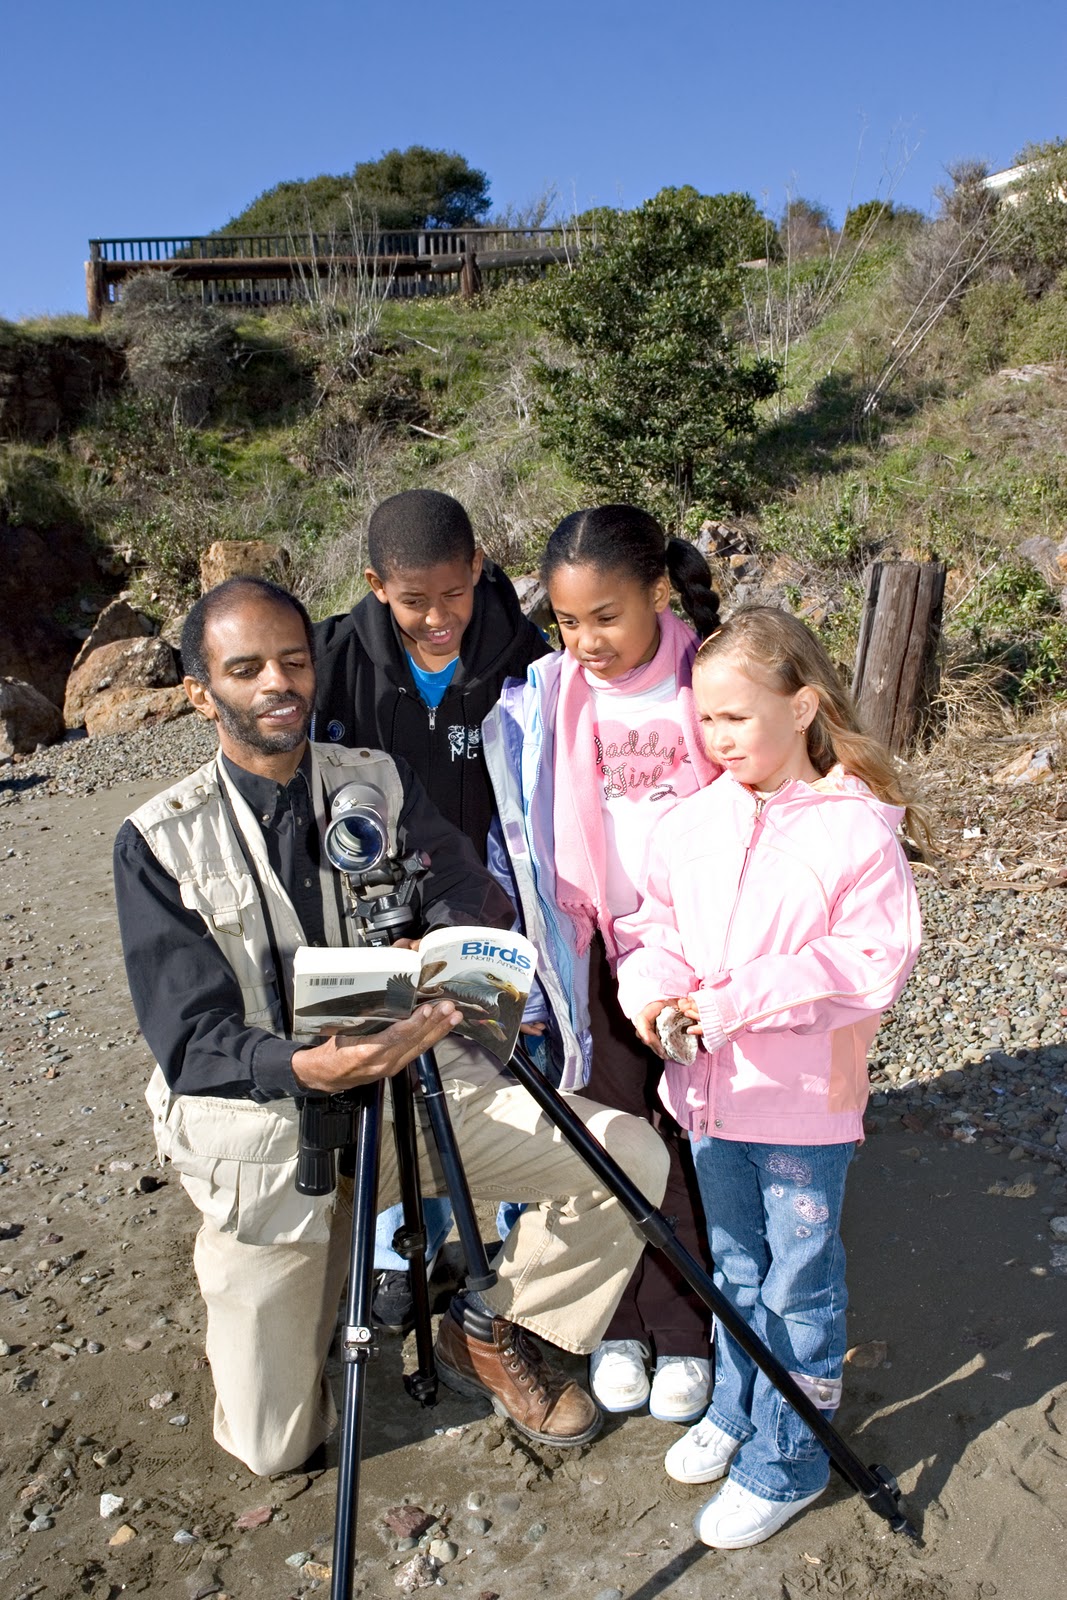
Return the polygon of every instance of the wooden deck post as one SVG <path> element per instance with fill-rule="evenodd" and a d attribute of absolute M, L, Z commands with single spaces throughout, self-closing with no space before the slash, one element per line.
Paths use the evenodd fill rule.
<path fill-rule="evenodd" d="M 938 681 L 937 656 L 946 574 L 944 563 L 875 563 L 868 569 L 866 595 L 856 654 L 852 691 L 857 710 L 866 730 L 884 742 L 894 753 L 902 753 L 911 745 L 919 729 L 922 712 L 929 706 Z"/>
<path fill-rule="evenodd" d="M 87 311 L 88 319 L 93 322 L 101 322 L 104 306 L 107 299 L 107 292 L 102 270 L 99 245 L 93 241 L 90 246 L 90 258 L 85 264 Z"/>
<path fill-rule="evenodd" d="M 480 269 L 478 265 L 476 251 L 472 248 L 467 248 L 461 255 L 460 288 L 463 300 L 469 300 L 480 294 L 482 287 L 482 278 Z"/>

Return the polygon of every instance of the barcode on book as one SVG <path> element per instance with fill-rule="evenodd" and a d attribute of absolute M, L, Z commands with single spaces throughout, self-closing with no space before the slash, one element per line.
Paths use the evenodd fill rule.
<path fill-rule="evenodd" d="M 311 977 L 305 980 L 309 987 L 329 986 L 338 988 L 357 985 L 360 981 L 357 976 L 350 976 L 337 975 L 333 976 Z"/>

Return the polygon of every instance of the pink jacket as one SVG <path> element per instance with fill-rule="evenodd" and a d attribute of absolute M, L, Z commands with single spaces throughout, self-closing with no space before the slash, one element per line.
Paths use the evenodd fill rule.
<path fill-rule="evenodd" d="M 896 836 L 901 810 L 876 800 L 866 786 L 837 767 L 815 786 L 796 779 L 762 802 L 727 773 L 681 803 L 658 825 L 650 846 L 645 897 L 639 910 L 616 925 L 624 953 L 618 969 L 620 1001 L 631 1018 L 652 1000 L 695 993 L 706 1044 L 691 1067 L 666 1061 L 660 1096 L 677 1121 L 694 1135 L 773 1144 L 827 1144 L 862 1139 L 862 1116 L 868 1093 L 866 1053 L 882 1013 L 900 994 L 917 956 L 921 925 L 911 873 Z"/>

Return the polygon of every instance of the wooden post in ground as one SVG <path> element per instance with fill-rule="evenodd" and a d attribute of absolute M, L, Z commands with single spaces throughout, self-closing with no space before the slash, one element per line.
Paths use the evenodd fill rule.
<path fill-rule="evenodd" d="M 916 737 L 922 713 L 929 704 L 937 684 L 937 654 L 946 576 L 944 563 L 874 563 L 867 572 L 867 589 L 857 648 L 852 688 L 855 705 L 865 728 L 896 753 L 904 752 Z"/>

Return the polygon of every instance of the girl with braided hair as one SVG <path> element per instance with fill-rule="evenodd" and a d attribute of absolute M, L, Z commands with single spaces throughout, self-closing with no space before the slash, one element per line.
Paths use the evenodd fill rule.
<path fill-rule="evenodd" d="M 662 1209 L 675 1218 L 678 1237 L 707 1264 L 700 1204 L 686 1141 L 656 1099 L 663 1062 L 641 1042 L 619 1008 L 614 972 L 620 954 L 615 921 L 636 910 L 642 898 L 644 859 L 649 836 L 676 803 L 709 782 L 719 769 L 705 754 L 691 689 L 691 668 L 700 638 L 716 627 L 719 608 L 707 563 L 692 544 L 668 537 L 649 513 L 622 503 L 582 510 L 563 519 L 548 541 L 540 569 L 565 649 L 530 665 L 525 685 L 509 684 L 485 725 L 486 752 L 509 854 L 510 887 L 521 905 L 527 932 L 546 952 L 547 1003 L 537 1020 L 544 1021 L 550 1059 L 566 1090 L 582 1090 L 600 1102 L 644 1116 L 658 1127 L 671 1151 L 671 1175 Z M 646 1405 L 658 1419 L 683 1424 L 703 1414 L 710 1390 L 710 1317 L 701 1301 L 657 1251 L 646 1250 L 590 1362 L 590 1387 L 603 1410 L 623 1413 Z M 673 588 L 693 627 L 669 608 Z"/>

